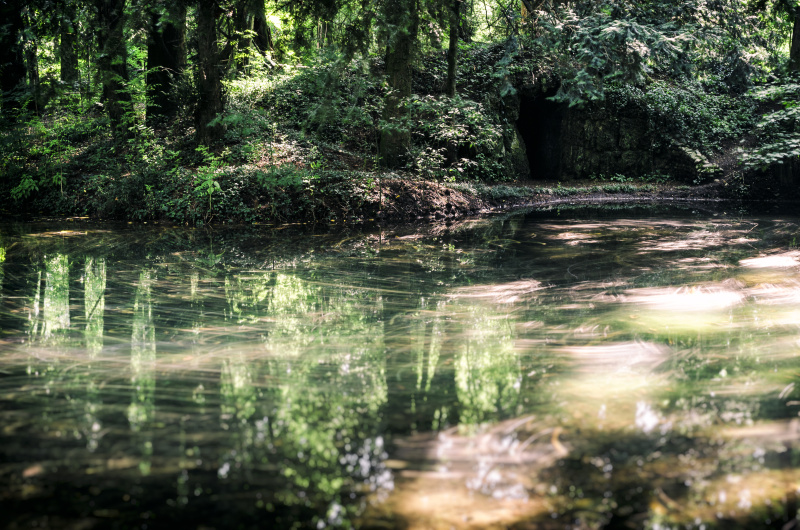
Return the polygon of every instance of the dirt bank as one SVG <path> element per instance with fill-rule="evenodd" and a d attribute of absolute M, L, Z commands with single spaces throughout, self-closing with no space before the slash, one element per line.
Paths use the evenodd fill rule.
<path fill-rule="evenodd" d="M 456 184 L 450 185 L 404 178 L 385 179 L 379 188 L 368 194 L 360 208 L 355 213 L 359 218 L 395 221 L 405 221 L 454 219 L 462 217 L 522 207 L 562 204 L 584 204 L 618 202 L 626 203 L 719 201 L 730 199 L 723 182 L 698 187 L 664 184 L 599 184 L 591 182 L 576 182 L 565 186 L 560 183 L 525 182 L 508 185 L 485 186 Z"/>

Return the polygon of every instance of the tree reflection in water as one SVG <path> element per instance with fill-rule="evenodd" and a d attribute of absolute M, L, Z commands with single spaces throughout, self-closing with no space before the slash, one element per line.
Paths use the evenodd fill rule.
<path fill-rule="evenodd" d="M 418 233 L 268 235 L 230 232 L 146 231 L 70 232 L 69 237 L 1 229 L 3 353 L 0 363 L 0 474 L 13 526 L 99 526 L 336 527 L 705 528 L 784 526 L 796 513 L 798 415 L 798 255 L 783 246 L 798 231 L 795 220 L 670 217 L 604 219 L 598 211 L 575 221 L 532 212 Z"/>

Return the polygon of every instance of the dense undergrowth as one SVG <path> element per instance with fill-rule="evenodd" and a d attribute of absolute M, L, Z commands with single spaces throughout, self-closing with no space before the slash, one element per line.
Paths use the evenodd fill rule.
<path fill-rule="evenodd" d="M 227 83 L 227 108 L 220 120 L 227 130 L 221 142 L 206 149 L 193 141 L 189 104 L 169 123 L 156 127 L 145 127 L 143 102 L 137 106 L 126 144 L 113 142 L 106 118 L 96 101 L 65 92 L 52 99 L 42 113 L 30 112 L 25 120 L 3 126 L 0 136 L 0 203 L 5 214 L 86 216 L 137 221 L 161 220 L 182 224 L 281 222 L 291 220 L 317 221 L 334 219 L 355 220 L 379 214 L 386 199 L 382 183 L 397 178 L 469 185 L 464 189 L 486 200 L 516 199 L 543 193 L 544 189 L 501 187 L 494 193 L 488 185 L 517 179 L 506 158 L 507 139 L 514 131 L 502 108 L 516 90 L 509 81 L 541 68 L 534 58 L 509 54 L 505 44 L 463 46 L 458 95 L 453 99 L 442 96 L 447 61 L 441 53 L 428 54 L 417 64 L 414 95 L 405 101 L 406 117 L 390 126 L 408 129 L 412 140 L 405 169 L 387 174 L 379 168 L 377 149 L 378 131 L 390 125 L 379 121 L 387 88 L 381 81 L 382 61 L 347 61 L 321 54 L 307 65 L 250 72 Z M 749 93 L 733 93 L 721 79 L 711 76 L 702 81 L 660 78 L 639 86 L 619 83 L 606 88 L 605 106 L 615 112 L 635 106 L 647 115 L 650 129 L 663 144 L 675 143 L 718 154 L 752 131 L 759 121 L 759 100 L 778 99 L 788 102 L 778 114 L 768 114 L 760 126 L 768 141 L 747 151 L 749 167 L 797 157 L 795 84 L 785 84 Z M 581 192 L 628 193 L 638 190 L 655 191 L 654 182 L 622 175 L 596 177 L 596 181 Z M 569 186 L 547 188 L 553 196 L 570 195 Z M 176 85 L 187 93 L 176 96 L 190 101 L 191 89 Z M 660 185 L 669 178 L 658 175 Z"/>

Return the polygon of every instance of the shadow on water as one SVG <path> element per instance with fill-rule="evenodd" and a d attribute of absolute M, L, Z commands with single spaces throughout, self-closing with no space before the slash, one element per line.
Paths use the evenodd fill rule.
<path fill-rule="evenodd" d="M 3 528 L 258 528 L 262 527 L 467 528 L 790 528 L 797 511 L 799 422 L 800 254 L 796 249 L 797 218 L 755 217 L 586 208 L 547 212 L 531 211 L 427 229 L 272 230 L 268 233 L 29 225 L 0 228 L 0 469 Z"/>

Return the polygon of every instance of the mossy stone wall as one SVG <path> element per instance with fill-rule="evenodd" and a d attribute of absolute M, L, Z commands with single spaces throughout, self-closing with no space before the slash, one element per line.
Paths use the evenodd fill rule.
<path fill-rule="evenodd" d="M 518 149 L 507 149 L 512 145 L 524 144 L 527 155 L 528 168 L 518 162 L 509 165 L 520 168 L 519 177 L 530 177 L 537 180 L 582 180 L 592 177 L 622 175 L 629 177 L 642 177 L 652 175 L 664 175 L 680 181 L 693 182 L 709 167 L 708 160 L 701 154 L 678 145 L 665 136 L 658 136 L 660 131 L 653 131 L 643 110 L 635 107 L 618 109 L 598 104 L 579 109 L 550 101 L 548 97 L 554 95 L 558 85 L 552 80 L 541 78 L 534 84 L 523 82 L 514 96 L 505 98 L 500 110 L 507 122 L 516 126 L 506 140 L 506 157 L 518 157 Z"/>
<path fill-rule="evenodd" d="M 567 180 L 619 174 L 631 177 L 640 177 L 657 174 L 666 175 L 678 180 L 690 181 L 698 175 L 698 165 L 705 161 L 696 154 L 672 145 L 668 138 L 655 138 L 657 133 L 649 129 L 647 117 L 637 109 L 623 109 L 616 112 L 602 106 L 584 109 L 564 109 L 561 132 L 560 178 Z"/>

